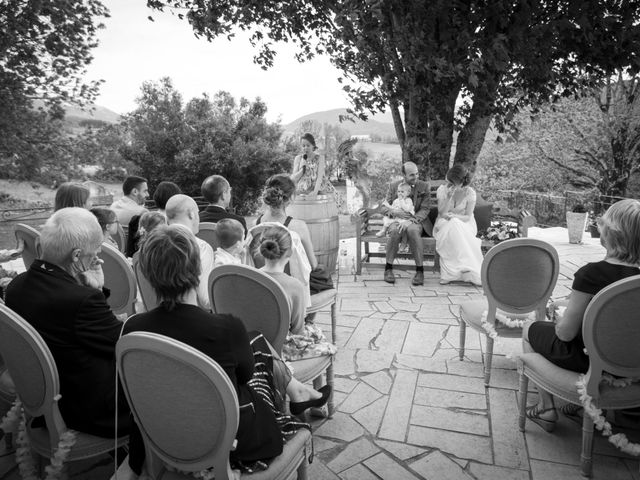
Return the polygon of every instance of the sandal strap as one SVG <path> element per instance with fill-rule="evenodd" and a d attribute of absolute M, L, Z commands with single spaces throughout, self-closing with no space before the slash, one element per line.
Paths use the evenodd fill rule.
<path fill-rule="evenodd" d="M 540 408 L 538 404 L 527 407 L 526 408 L 526 413 L 527 417 L 532 418 L 540 418 L 540 414 L 541 415 L 547 412 L 554 411 L 556 410 L 555 407 L 548 408 L 544 409 Z"/>

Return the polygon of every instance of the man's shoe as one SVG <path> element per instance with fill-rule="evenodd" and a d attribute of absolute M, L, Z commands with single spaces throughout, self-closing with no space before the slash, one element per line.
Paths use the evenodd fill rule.
<path fill-rule="evenodd" d="M 417 271 L 412 281 L 412 285 L 415 286 L 419 286 L 424 284 L 424 273 L 421 271 Z"/>
<path fill-rule="evenodd" d="M 393 284 L 395 283 L 395 276 L 393 272 L 394 271 L 389 269 L 384 271 L 384 281 L 388 283 Z"/>

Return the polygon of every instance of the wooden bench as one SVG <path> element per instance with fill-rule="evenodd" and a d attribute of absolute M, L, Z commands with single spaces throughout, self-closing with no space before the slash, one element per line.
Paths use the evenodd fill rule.
<path fill-rule="evenodd" d="M 382 227 L 383 217 L 378 208 L 359 209 L 356 215 L 356 274 L 360 275 L 363 263 L 374 265 L 371 261 L 372 258 L 386 258 L 386 252 L 383 247 L 375 252 L 370 247 L 370 242 L 385 246 L 389 237 L 377 237 L 376 235 Z M 529 212 L 514 210 L 503 211 L 497 210 L 491 211 L 490 217 L 496 216 L 502 220 L 517 222 L 519 236 L 527 237 L 528 228 L 535 225 L 536 220 Z M 436 250 L 436 243 L 434 237 L 422 237 L 424 260 L 431 260 L 433 273 L 440 271 L 439 256 Z M 487 208 L 491 209 L 492 205 L 480 200 L 474 212 L 480 232 L 485 229 L 486 219 L 479 217 L 485 217 Z M 430 216 L 437 215 L 437 206 L 436 194 L 437 188 L 445 182 L 441 180 L 431 180 L 430 185 L 430 197 L 433 207 Z M 398 252 L 396 259 L 413 260 L 413 254 L 404 252 Z M 494 245 L 493 241 L 483 240 L 482 245 L 483 253 Z M 409 264 L 399 264 L 395 263 L 393 268 L 406 269 L 412 269 L 415 265 Z"/>

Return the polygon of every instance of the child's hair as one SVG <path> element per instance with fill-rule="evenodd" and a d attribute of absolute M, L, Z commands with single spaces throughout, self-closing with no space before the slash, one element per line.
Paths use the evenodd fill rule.
<path fill-rule="evenodd" d="M 216 233 L 219 243 L 222 248 L 226 249 L 231 247 L 244 238 L 244 228 L 241 223 L 237 220 L 229 218 L 218 220 L 216 227 Z"/>
<path fill-rule="evenodd" d="M 410 193 L 412 187 L 408 184 L 404 182 L 403 182 L 399 184 L 397 188 L 397 191 L 403 190 L 409 193 Z"/>
<path fill-rule="evenodd" d="M 599 221 L 602 242 L 607 250 L 608 255 L 619 260 L 633 264 L 640 264 L 640 201 L 632 199 L 626 199 L 613 204 L 605 213 Z"/>
<path fill-rule="evenodd" d="M 89 210 L 96 217 L 101 228 L 103 232 L 106 232 L 109 224 L 116 223 L 117 217 L 114 211 L 109 208 L 105 207 L 94 207 Z"/>
<path fill-rule="evenodd" d="M 143 213 L 140 217 L 138 230 L 137 234 L 141 243 L 142 243 L 147 236 L 157 227 L 160 225 L 166 225 L 167 223 L 165 215 L 163 213 L 156 211 L 150 211 Z"/>
<path fill-rule="evenodd" d="M 266 260 L 277 260 L 281 258 L 292 249 L 292 239 L 288 230 L 282 226 L 272 226 L 265 229 L 262 233 L 259 243 L 259 252 Z"/>

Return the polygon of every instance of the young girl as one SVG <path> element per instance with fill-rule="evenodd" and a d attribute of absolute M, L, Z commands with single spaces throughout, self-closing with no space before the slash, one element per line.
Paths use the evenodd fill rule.
<path fill-rule="evenodd" d="M 92 207 L 90 210 L 96 217 L 102 229 L 105 242 L 117 248 L 118 246 L 114 238 L 118 230 L 118 221 L 115 212 L 109 208 L 105 207 Z"/>
<path fill-rule="evenodd" d="M 413 202 L 410 197 L 411 193 L 411 186 L 406 183 L 399 183 L 397 190 L 397 197 L 390 206 L 386 200 L 382 203 L 388 207 L 395 209 L 400 209 L 414 216 L 415 212 Z M 390 217 L 385 215 L 383 218 L 383 228 L 375 235 L 378 237 L 382 237 L 386 235 L 389 228 L 393 223 L 398 223 L 400 219 Z"/>

